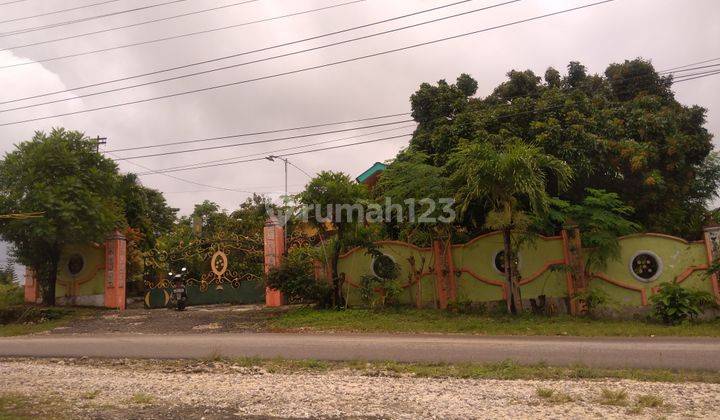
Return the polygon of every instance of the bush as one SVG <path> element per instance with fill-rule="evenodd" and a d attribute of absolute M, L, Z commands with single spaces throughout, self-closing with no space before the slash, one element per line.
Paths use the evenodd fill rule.
<path fill-rule="evenodd" d="M 399 281 L 391 278 L 382 278 L 372 275 L 364 275 L 361 279 L 361 284 L 360 291 L 362 301 L 371 308 L 384 308 L 389 305 L 397 305 L 399 302 L 399 297 L 403 289 Z"/>
<path fill-rule="evenodd" d="M 279 290 L 284 294 L 289 303 L 308 302 L 315 302 L 323 306 L 327 303 L 330 292 L 330 288 L 328 284 L 316 281 L 313 271 L 313 255 L 309 250 L 301 248 L 290 250 L 288 255 L 282 262 L 280 266 L 269 270 L 266 276 L 266 285 L 271 288 Z"/>
<path fill-rule="evenodd" d="M 593 316 L 598 309 L 608 304 L 610 297 L 604 290 L 595 288 L 589 288 L 584 291 L 577 293 L 574 298 L 577 301 L 585 304 L 587 314 Z"/>
<path fill-rule="evenodd" d="M 19 305 L 23 304 L 24 300 L 24 291 L 22 287 L 16 284 L 0 284 L 0 308 L 5 308 L 10 306 Z"/>
<path fill-rule="evenodd" d="M 653 315 L 664 323 L 672 325 L 680 323 L 689 319 L 694 320 L 703 312 L 704 308 L 709 306 L 714 303 L 714 299 L 710 293 L 703 291 L 685 289 L 675 281 L 661 284 L 658 293 L 651 298 L 653 305 Z"/>

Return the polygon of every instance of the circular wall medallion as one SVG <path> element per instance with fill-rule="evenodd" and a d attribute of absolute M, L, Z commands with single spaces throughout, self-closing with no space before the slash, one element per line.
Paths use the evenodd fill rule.
<path fill-rule="evenodd" d="M 215 275 L 219 277 L 223 275 L 227 271 L 228 265 L 228 261 L 227 257 L 225 253 L 221 251 L 218 251 L 213 254 L 210 261 L 211 265 L 211 269 Z"/>
<path fill-rule="evenodd" d="M 642 250 L 635 253 L 630 260 L 629 269 L 634 278 L 642 282 L 651 282 L 657 279 L 661 274 L 663 269 L 663 265 L 662 261 L 658 255 L 651 251 Z"/>
<path fill-rule="evenodd" d="M 495 270 L 499 273 L 505 275 L 505 257 L 504 250 L 499 250 L 492 256 L 492 265 Z M 515 266 L 518 271 L 521 265 L 521 260 L 519 254 L 515 258 Z"/>
<path fill-rule="evenodd" d="M 385 279 L 389 279 L 393 278 L 397 276 L 397 269 L 395 261 L 390 255 L 383 254 L 373 258 L 371 265 L 371 270 L 374 275 L 379 278 Z"/>
<path fill-rule="evenodd" d="M 76 276 L 81 272 L 84 267 L 84 261 L 83 257 L 79 254 L 74 254 L 69 257 L 67 267 L 69 272 L 72 276 Z"/>

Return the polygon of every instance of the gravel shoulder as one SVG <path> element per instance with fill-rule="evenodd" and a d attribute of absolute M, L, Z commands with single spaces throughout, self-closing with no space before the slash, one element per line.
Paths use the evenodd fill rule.
<path fill-rule="evenodd" d="M 228 362 L 94 360 L 60 359 L 0 359 L 0 395 L 26 398 L 26 414 L 53 418 L 40 412 L 41 398 L 50 398 L 64 402 L 56 407 L 58 417 L 84 418 L 173 418 L 181 414 L 187 418 L 347 418 L 501 418 L 556 417 L 585 418 L 589 417 L 618 418 L 632 415 L 638 418 L 716 418 L 720 392 L 720 384 L 645 382 L 629 380 L 487 380 L 417 377 L 411 374 L 400 375 L 373 369 L 290 373 L 272 372 L 258 366 Z M 615 397 L 603 396 L 603 390 L 609 390 Z"/>

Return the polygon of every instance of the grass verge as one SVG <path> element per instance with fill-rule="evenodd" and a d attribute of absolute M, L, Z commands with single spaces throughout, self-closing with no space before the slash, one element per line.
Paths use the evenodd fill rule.
<path fill-rule="evenodd" d="M 271 373 L 287 374 L 302 373 L 325 374 L 335 372 L 348 372 L 370 376 L 409 376 L 429 378 L 493 379 L 506 380 L 588 380 L 623 379 L 650 382 L 682 383 L 687 382 L 720 383 L 720 372 L 695 370 L 645 369 L 619 369 L 593 368 L 579 365 L 566 367 L 550 366 L 543 364 L 523 365 L 509 360 L 497 363 L 417 363 L 350 361 L 326 361 L 310 359 L 294 360 L 279 358 L 272 359 L 250 358 L 223 358 L 217 354 L 203 362 L 213 365 L 217 363 L 248 368 L 259 368 Z M 190 361 L 155 361 L 152 366 L 159 368 L 165 363 L 183 364 Z M 540 393 L 549 392 L 541 389 Z"/>
<path fill-rule="evenodd" d="M 66 325 L 74 320 L 91 314 L 97 310 L 88 308 L 67 308 L 51 307 L 24 306 L 20 307 L 5 308 L 4 311 L 12 311 L 20 316 L 9 316 L 6 318 L 13 318 L 7 322 L 0 325 L 0 337 L 24 335 L 48 331 Z"/>
<path fill-rule="evenodd" d="M 641 320 L 608 320 L 566 316 L 562 315 L 552 317 L 528 315 L 513 317 L 502 315 L 495 316 L 468 314 L 456 314 L 445 311 L 425 309 L 421 310 L 407 309 L 376 311 L 361 309 L 333 310 L 319 310 L 307 308 L 299 308 L 280 314 L 269 321 L 269 328 L 278 331 L 330 331 L 404 333 L 459 333 L 483 335 L 525 335 L 548 336 L 558 335 L 577 336 L 616 336 L 620 337 L 655 336 L 720 337 L 720 320 L 672 326 Z"/>

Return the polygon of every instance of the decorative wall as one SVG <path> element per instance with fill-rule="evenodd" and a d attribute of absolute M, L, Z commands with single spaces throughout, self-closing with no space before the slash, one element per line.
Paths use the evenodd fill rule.
<path fill-rule="evenodd" d="M 568 298 L 584 288 L 602 288 L 609 296 L 613 307 L 640 307 L 648 305 L 651 297 L 663 282 L 677 281 L 686 287 L 712 292 L 720 302 L 717 279 L 707 274 L 708 264 L 716 258 L 713 254 L 711 228 L 703 241 L 689 242 L 679 238 L 661 234 L 647 233 L 620 238 L 621 254 L 620 259 L 609 261 L 605 268 L 594 273 L 588 284 L 579 285 L 566 267 L 578 256 L 577 242 L 581 233 L 563 231 L 562 235 L 554 237 L 540 237 L 520 248 L 517 258 L 522 299 L 527 301 L 541 297 L 552 298 L 568 307 L 559 309 L 576 312 L 575 302 Z M 450 245 L 437 241 L 431 247 L 421 248 L 399 241 L 381 241 L 376 243 L 382 253 L 398 263 L 403 291 L 400 298 L 401 303 L 421 307 L 445 307 L 453 301 L 470 302 L 487 302 L 504 300 L 507 290 L 504 271 L 502 235 L 498 231 L 478 237 L 464 244 Z M 349 306 L 361 306 L 360 287 L 362 277 L 373 273 L 374 258 L 363 249 L 355 248 L 340 257 L 339 272 L 345 279 L 344 288 Z"/>

